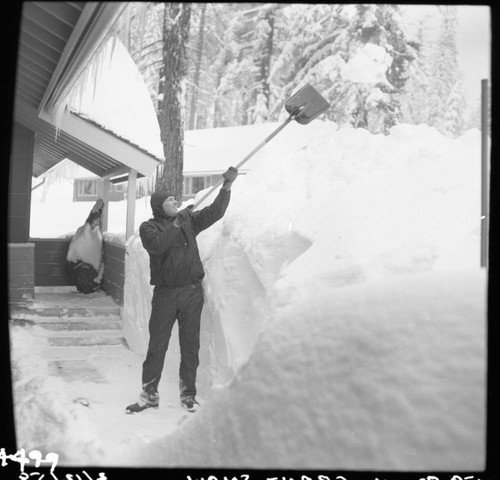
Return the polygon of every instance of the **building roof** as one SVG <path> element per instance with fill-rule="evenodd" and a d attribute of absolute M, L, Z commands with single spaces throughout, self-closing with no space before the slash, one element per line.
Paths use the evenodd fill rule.
<path fill-rule="evenodd" d="M 20 24 L 14 105 L 14 121 L 35 132 L 33 176 L 37 177 L 64 159 L 69 159 L 100 176 L 112 175 L 116 171 L 128 171 L 132 168 L 145 175 L 151 174 L 160 160 L 147 153 L 122 137 L 115 135 L 98 125 L 92 125 L 77 116 L 68 114 L 61 117 L 58 109 L 87 66 L 126 4 L 126 2 L 42 2 L 24 2 Z"/>
<path fill-rule="evenodd" d="M 230 166 L 235 166 L 275 129 L 276 123 L 227 127 L 186 131 L 184 133 L 184 174 L 206 174 L 223 172 Z M 246 172 L 248 168 L 246 163 L 241 170 Z M 251 143 L 256 139 L 256 143 Z"/>
<path fill-rule="evenodd" d="M 290 153 L 303 147 L 306 139 L 314 129 L 313 123 L 305 126 L 292 122 L 277 134 L 268 139 L 282 124 L 280 122 L 187 131 L 184 132 L 184 163 L 183 173 L 187 175 L 198 174 L 198 175 L 224 172 L 230 166 L 237 166 L 240 162 L 245 161 L 240 168 L 240 172 L 246 172 L 252 168 L 252 164 L 259 158 Z"/>

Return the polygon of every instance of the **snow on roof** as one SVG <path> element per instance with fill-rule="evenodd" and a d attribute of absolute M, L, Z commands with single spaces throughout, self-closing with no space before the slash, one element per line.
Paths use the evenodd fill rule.
<path fill-rule="evenodd" d="M 110 39 L 104 49 L 102 55 L 98 57 L 88 70 L 83 87 L 79 84 L 72 93 L 70 110 L 75 113 L 105 128 L 108 132 L 112 132 L 117 136 L 128 141 L 160 159 L 164 159 L 163 148 L 160 136 L 160 130 L 154 106 L 145 83 L 128 51 L 118 39 Z"/>
<path fill-rule="evenodd" d="M 184 136 L 184 174 L 197 173 L 217 173 L 225 171 L 229 166 L 236 166 L 248 155 L 269 137 L 281 124 L 281 122 L 259 124 L 185 131 Z M 252 165 L 252 159 L 276 155 L 281 155 L 295 151 L 303 147 L 320 120 L 316 120 L 307 125 L 300 125 L 296 122 L 291 122 L 280 132 L 266 143 L 246 162 L 241 166 L 240 171 L 248 171 Z"/>
<path fill-rule="evenodd" d="M 147 88 L 141 75 L 127 50 L 119 40 L 115 38 L 115 44 L 111 39 L 104 49 L 102 54 L 89 69 L 85 83 L 77 87 L 72 93 L 70 110 L 79 116 L 160 159 L 164 158 L 163 148 L 157 116 Z M 187 131 L 184 135 L 184 174 L 224 172 L 229 166 L 236 166 L 251 152 L 279 127 L 281 123 L 266 123 L 254 125 L 226 127 Z M 301 126 L 292 121 L 286 128 L 264 145 L 255 155 L 262 157 L 277 152 L 292 152 L 304 138 L 308 126 Z M 240 167 L 243 172 L 251 168 L 251 162 Z"/>

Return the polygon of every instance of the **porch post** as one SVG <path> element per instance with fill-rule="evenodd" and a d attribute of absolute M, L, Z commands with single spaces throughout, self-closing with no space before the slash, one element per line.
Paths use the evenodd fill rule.
<path fill-rule="evenodd" d="M 109 177 L 105 177 L 103 180 L 103 186 L 102 197 L 105 207 L 103 211 L 102 220 L 102 224 L 101 231 L 106 233 L 108 229 L 109 207 L 109 200 L 110 196 L 111 184 Z"/>
<path fill-rule="evenodd" d="M 131 168 L 128 179 L 127 194 L 127 207 L 126 230 L 126 241 L 133 235 L 134 231 L 135 206 L 136 198 L 136 184 L 137 174 L 136 170 L 132 169 Z"/>

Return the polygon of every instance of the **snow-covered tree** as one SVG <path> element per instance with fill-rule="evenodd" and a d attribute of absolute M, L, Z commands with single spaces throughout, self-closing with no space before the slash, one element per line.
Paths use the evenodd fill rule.
<path fill-rule="evenodd" d="M 277 4 L 265 4 L 245 3 L 232 10 L 233 15 L 223 35 L 223 47 L 218 60 L 215 64 L 218 68 L 218 108 L 219 117 L 215 122 L 225 124 L 245 124 L 267 120 L 271 93 L 269 81 L 269 73 L 271 66 L 274 47 L 275 14 L 282 8 Z M 232 113 L 228 119 L 226 112 Z M 226 118 L 222 118 L 222 112 Z M 222 104 L 226 107 L 221 109 Z"/>
<path fill-rule="evenodd" d="M 134 60 L 139 70 L 150 93 L 151 98 L 156 108 L 159 100 L 160 71 L 162 63 L 162 28 L 164 13 L 164 5 L 160 3 L 142 2 L 129 2 L 120 21 L 119 37 L 128 50 L 131 56 Z"/>
<path fill-rule="evenodd" d="M 339 56 L 345 50 L 345 46 L 348 42 L 348 30 L 349 20 L 343 13 L 343 6 L 332 4 L 290 4 L 282 9 L 280 22 L 276 25 L 275 40 L 276 52 L 274 61 L 271 67 L 270 78 L 271 88 L 274 95 L 273 105 L 270 111 L 271 118 L 276 118 L 283 110 L 283 106 L 288 98 L 299 88 L 306 83 L 311 83 L 327 97 L 332 93 L 336 93 L 332 87 L 334 80 L 339 74 L 339 69 L 342 62 Z"/>
<path fill-rule="evenodd" d="M 252 114 L 252 119 L 253 123 L 259 123 L 264 122 L 269 119 L 269 109 L 271 102 L 270 70 L 271 70 L 274 45 L 275 18 L 280 7 L 276 4 L 270 4 L 264 9 L 260 9 L 255 22 L 255 36 L 252 45 L 253 56 L 257 65 L 255 83 L 255 89 L 253 90 L 254 106 Z"/>
<path fill-rule="evenodd" d="M 368 56 L 375 65 L 371 67 L 385 71 L 383 77 L 366 78 L 338 79 L 336 89 L 339 94 L 338 110 L 342 110 L 342 120 L 348 120 L 350 124 L 368 129 L 374 133 L 386 132 L 394 125 L 401 122 L 402 116 L 400 96 L 404 89 L 409 78 L 410 64 L 418 58 L 418 44 L 408 37 L 406 28 L 399 5 L 356 5 L 351 14 L 347 50 L 343 55 L 348 64 L 361 52 Z"/>
<path fill-rule="evenodd" d="M 431 66 L 431 61 L 433 50 L 433 42 L 429 40 L 433 37 L 432 26 L 432 21 L 435 16 L 439 14 L 436 6 L 430 7 L 436 11 L 429 10 L 427 14 L 420 18 L 415 18 L 412 6 L 407 6 L 405 10 L 405 23 L 409 28 L 414 30 L 413 38 L 418 46 L 418 54 L 413 62 L 409 66 L 408 80 L 404 89 L 400 92 L 399 96 L 401 108 L 401 119 L 402 123 L 417 124 L 428 123 L 430 112 L 430 101 L 433 97 Z"/>
<path fill-rule="evenodd" d="M 236 125 L 279 120 L 286 115 L 284 104 L 291 95 L 306 83 L 310 83 L 332 104 L 325 116 L 339 124 L 365 128 L 374 133 L 386 132 L 397 123 L 426 123 L 446 131 L 459 129 L 459 118 L 451 119 L 463 114 L 457 59 L 456 34 L 456 6 L 430 6 L 429 16 L 432 21 L 438 15 L 442 15 L 442 27 L 438 38 L 430 31 L 428 18 L 423 18 L 418 26 L 412 23 L 411 6 L 380 4 L 316 4 L 211 3 L 207 4 L 191 4 L 191 25 L 186 47 L 187 68 L 184 113 L 187 129 Z M 158 91 L 163 63 L 161 45 L 162 38 L 163 4 L 149 3 L 146 9 L 135 3 L 128 20 L 132 27 L 128 35 L 130 50 L 141 69 L 155 101 L 164 101 Z"/>
<path fill-rule="evenodd" d="M 465 102 L 461 78 L 459 76 L 446 101 L 444 111 L 442 117 L 442 122 L 439 129 L 442 133 L 452 138 L 455 138 L 464 132 L 465 121 L 464 117 L 465 113 Z"/>
<path fill-rule="evenodd" d="M 457 16 L 457 7 L 452 5 L 439 6 L 442 15 L 441 28 L 435 51 L 431 61 L 431 83 L 432 95 L 429 99 L 430 107 L 430 112 L 428 120 L 429 125 L 434 126 L 444 133 L 457 135 L 462 133 L 463 123 L 463 113 L 465 109 L 465 102 L 463 90 L 462 77 L 458 64 L 458 51 L 456 42 Z M 452 114 L 460 118 L 451 119 Z"/>
<path fill-rule="evenodd" d="M 250 34 L 252 28 L 247 25 L 244 13 L 248 8 L 248 4 L 210 4 L 207 10 L 206 25 L 202 67 L 200 73 L 199 95 L 196 107 L 197 112 L 204 118 L 204 125 L 212 127 L 233 125 L 247 123 L 247 101 L 249 86 L 249 79 L 253 74 L 255 67 L 250 58 L 245 58 L 243 51 L 248 41 L 244 38 Z"/>
<path fill-rule="evenodd" d="M 207 3 L 194 4 L 196 14 L 199 13 L 197 21 L 196 33 L 197 33 L 196 43 L 190 64 L 192 65 L 190 79 L 188 89 L 188 104 L 189 108 L 187 117 L 187 127 L 189 130 L 193 130 L 197 124 L 196 119 L 197 106 L 199 95 L 201 74 L 203 63 L 203 54 L 205 38 Z"/>

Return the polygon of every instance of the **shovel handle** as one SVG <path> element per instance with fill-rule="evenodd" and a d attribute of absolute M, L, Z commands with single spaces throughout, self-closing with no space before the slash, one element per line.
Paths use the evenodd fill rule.
<path fill-rule="evenodd" d="M 289 118 L 285 120 L 282 124 L 269 135 L 256 147 L 242 160 L 237 164 L 235 168 L 238 169 L 245 163 L 259 150 L 265 145 L 285 127 L 290 121 L 294 119 L 297 114 L 304 108 L 304 105 L 295 110 L 290 114 Z M 223 176 L 217 183 L 213 185 L 211 189 L 202 196 L 194 205 L 192 209 L 193 210 L 199 206 L 201 202 L 205 200 L 215 189 L 223 183 L 224 179 Z"/>

